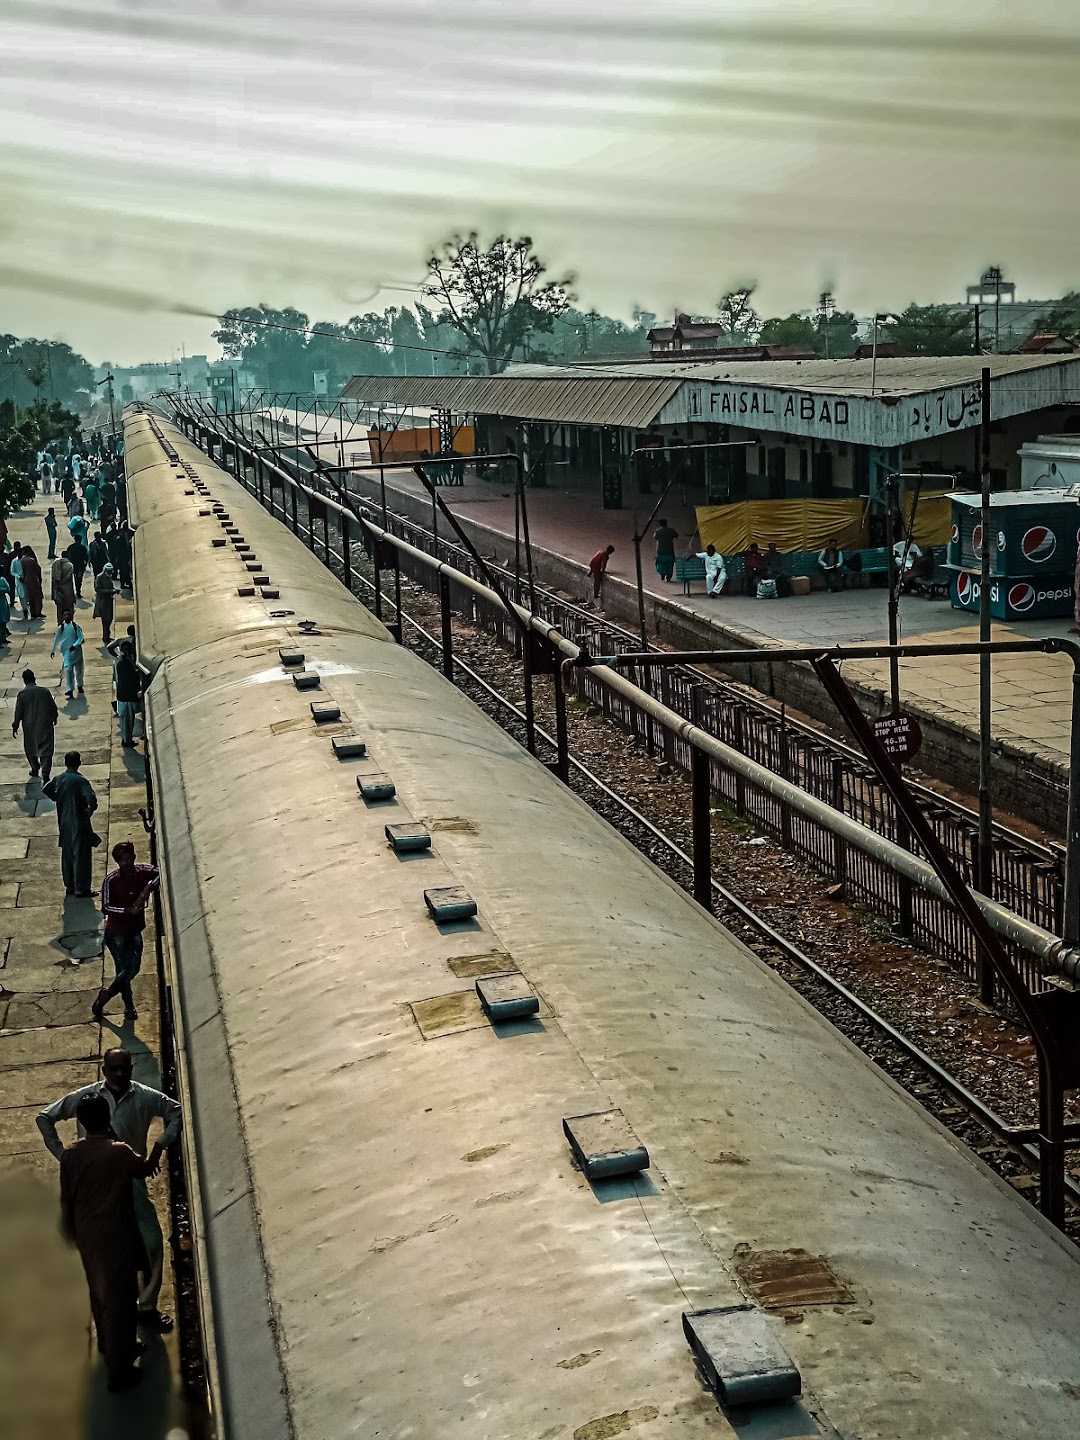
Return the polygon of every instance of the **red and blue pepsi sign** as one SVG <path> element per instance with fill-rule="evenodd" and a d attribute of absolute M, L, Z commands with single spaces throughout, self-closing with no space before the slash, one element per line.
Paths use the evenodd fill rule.
<path fill-rule="evenodd" d="M 1041 619 L 1071 615 L 1076 602 L 1072 575 L 1053 574 L 1037 580 L 1022 578 L 992 579 L 990 591 L 990 610 L 994 619 L 1005 620 Z M 952 602 L 954 607 L 971 611 L 979 610 L 981 587 L 978 575 L 963 570 L 956 575 L 953 584 Z"/>

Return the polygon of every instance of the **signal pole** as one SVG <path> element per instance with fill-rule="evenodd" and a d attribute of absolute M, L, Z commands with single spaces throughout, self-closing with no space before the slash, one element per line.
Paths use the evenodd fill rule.
<path fill-rule="evenodd" d="M 991 657 L 988 649 L 982 648 L 979 659 L 979 686 L 980 708 L 978 809 L 979 813 L 978 890 L 989 898 L 992 894 L 993 874 L 993 818 L 990 771 L 991 759 Z M 980 560 L 979 641 L 985 647 L 991 639 L 991 577 L 990 572 L 991 518 L 991 462 L 990 435 L 991 405 L 991 368 L 982 368 L 980 437 L 981 441 L 981 533 Z M 979 963 L 980 996 L 984 1003 L 992 1003 L 994 988 L 994 968 L 980 954 Z"/>

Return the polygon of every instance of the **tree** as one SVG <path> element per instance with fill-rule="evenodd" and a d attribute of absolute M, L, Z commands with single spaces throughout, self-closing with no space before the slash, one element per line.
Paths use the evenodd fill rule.
<path fill-rule="evenodd" d="M 1080 292 L 1068 291 L 1062 298 L 1047 314 L 1033 325 L 1030 334 L 1060 334 L 1072 339 L 1080 335 Z"/>
<path fill-rule="evenodd" d="M 6 519 L 13 510 L 30 503 L 36 491 L 36 477 L 34 465 L 38 449 L 78 432 L 80 419 L 55 401 L 40 401 L 21 411 L 16 419 L 16 404 L 9 398 L 0 402 L 0 518 Z"/>
<path fill-rule="evenodd" d="M 434 370 L 431 362 L 432 357 L 423 353 L 424 338 L 413 310 L 407 307 L 390 307 L 386 313 L 391 348 L 390 359 L 395 374 L 433 374 Z"/>
<path fill-rule="evenodd" d="M 760 343 L 764 345 L 794 347 L 816 350 L 817 336 L 814 324 L 810 319 L 796 314 L 791 314 L 786 317 L 772 317 L 764 321 L 758 338 Z"/>
<path fill-rule="evenodd" d="M 894 341 L 911 354 L 941 356 L 972 353 L 973 348 L 973 312 L 969 309 L 960 309 L 947 305 L 920 306 L 912 303 L 895 320 L 879 325 L 878 340 Z"/>
<path fill-rule="evenodd" d="M 819 312 L 815 322 L 814 348 L 818 354 L 832 358 L 852 356 L 858 344 L 858 323 L 853 312 L 833 311 L 826 316 Z"/>
<path fill-rule="evenodd" d="M 732 338 L 740 344 L 752 344 L 757 340 L 761 327 L 760 318 L 752 306 L 751 299 L 755 287 L 749 286 L 726 293 L 719 302 L 718 317 Z"/>
<path fill-rule="evenodd" d="M 261 303 L 256 307 L 229 310 L 222 318 L 218 329 L 213 332 L 213 338 L 221 343 L 226 358 L 239 359 L 264 387 L 270 390 L 311 389 L 311 381 L 306 360 L 308 316 L 290 307 L 280 311 Z"/>
<path fill-rule="evenodd" d="M 62 342 L 25 339 L 6 334 L 0 336 L 0 399 L 10 399 L 21 409 L 28 407 L 38 399 L 56 400 L 69 407 L 86 407 L 93 382 L 93 369 L 87 360 Z"/>
<path fill-rule="evenodd" d="M 453 235 L 427 261 L 427 280 L 423 293 L 442 307 L 438 319 L 452 326 L 463 337 L 466 349 L 479 357 L 490 375 L 500 372 L 530 333 L 550 330 L 555 319 L 564 314 L 573 298 L 570 289 L 572 277 L 545 281 L 547 267 L 534 251 L 530 237 L 497 236 L 488 249 L 481 249 L 476 231 L 467 236 Z"/>
<path fill-rule="evenodd" d="M 584 357 L 634 355 L 648 353 L 648 330 L 655 322 L 655 316 L 635 309 L 635 323 L 631 325 L 593 309 L 585 312 L 571 306 L 553 322 L 550 331 L 543 342 L 530 345 L 530 358 L 544 362 L 563 361 L 571 363 Z"/>

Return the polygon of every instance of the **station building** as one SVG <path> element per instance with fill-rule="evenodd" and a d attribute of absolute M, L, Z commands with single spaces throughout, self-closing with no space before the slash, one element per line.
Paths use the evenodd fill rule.
<path fill-rule="evenodd" d="M 457 430 L 472 426 L 476 452 L 521 454 L 530 486 L 591 491 L 608 508 L 621 508 L 667 483 L 675 463 L 690 504 L 713 505 L 755 499 L 875 499 L 892 472 L 919 470 L 956 472 L 959 487 L 979 485 L 982 369 L 990 368 L 992 484 L 996 490 L 1021 487 L 1020 449 L 1044 435 L 1080 435 L 1080 353 L 941 357 L 879 356 L 875 358 L 687 361 L 638 365 L 517 366 L 492 377 L 356 375 L 342 397 L 366 409 L 372 423 L 385 430 L 436 414 L 445 450 Z M 753 442 L 738 448 L 654 456 L 635 451 L 722 441 Z"/>

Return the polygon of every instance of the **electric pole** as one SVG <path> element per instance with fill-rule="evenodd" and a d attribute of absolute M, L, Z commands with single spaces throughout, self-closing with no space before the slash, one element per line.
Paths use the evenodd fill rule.
<path fill-rule="evenodd" d="M 980 720 L 978 805 L 979 817 L 979 839 L 977 887 L 984 896 L 991 897 L 993 881 L 993 818 L 991 794 L 991 655 L 986 647 L 991 638 L 991 576 L 990 572 L 991 520 L 991 459 L 990 436 L 991 404 L 991 368 L 983 367 L 981 377 L 981 417 L 980 428 L 981 450 L 980 570 L 979 635 L 982 646 L 979 674 Z M 984 1004 L 993 1001 L 994 968 L 980 955 L 978 963 L 980 994 Z"/>

